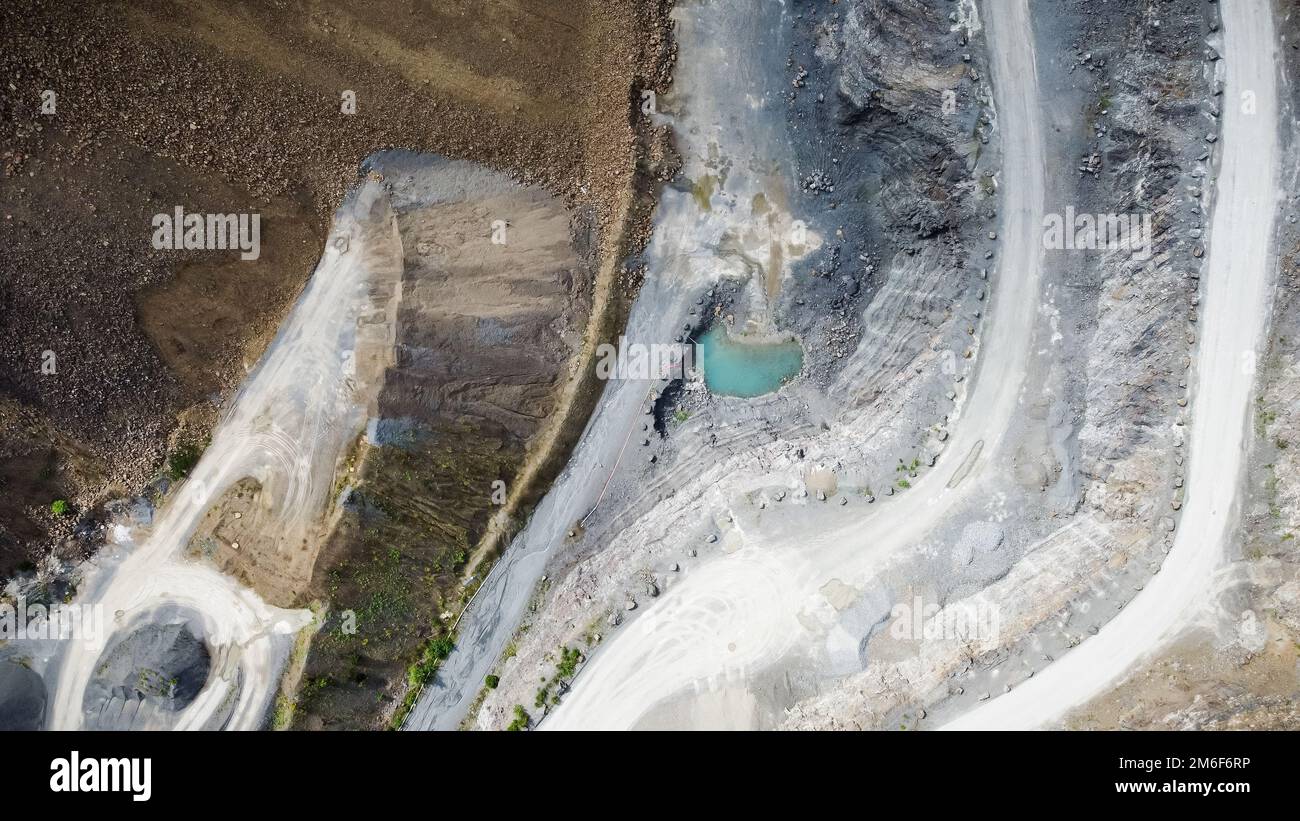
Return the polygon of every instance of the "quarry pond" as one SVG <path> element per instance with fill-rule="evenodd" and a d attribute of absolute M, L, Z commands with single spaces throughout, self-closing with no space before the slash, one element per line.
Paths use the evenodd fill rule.
<path fill-rule="evenodd" d="M 757 397 L 777 390 L 798 375 L 803 366 L 803 351 L 801 345 L 793 339 L 784 341 L 749 341 L 743 336 L 731 336 L 724 326 L 718 325 L 705 332 L 698 341 L 698 353 L 704 380 L 710 391 L 716 394 L 747 398 Z"/>

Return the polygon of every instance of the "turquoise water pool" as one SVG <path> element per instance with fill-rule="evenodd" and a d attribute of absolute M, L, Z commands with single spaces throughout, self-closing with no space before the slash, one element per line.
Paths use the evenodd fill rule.
<path fill-rule="evenodd" d="M 717 325 L 698 339 L 698 353 L 705 383 L 712 393 L 746 398 L 759 396 L 776 390 L 800 372 L 803 358 L 802 349 L 798 341 L 754 343 L 732 340 L 724 326 Z"/>

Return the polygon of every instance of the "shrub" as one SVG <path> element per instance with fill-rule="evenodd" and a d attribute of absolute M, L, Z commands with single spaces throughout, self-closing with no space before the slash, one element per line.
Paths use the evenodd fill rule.
<path fill-rule="evenodd" d="M 528 727 L 530 720 L 529 716 L 521 705 L 515 705 L 514 710 L 514 718 L 510 724 L 505 728 L 509 731 L 522 731 Z"/>
<path fill-rule="evenodd" d="M 420 659 L 408 669 L 408 680 L 413 687 L 421 687 L 430 681 L 439 668 L 441 663 L 451 652 L 454 648 L 454 642 L 450 636 L 442 636 L 428 641 L 425 645 Z"/>
<path fill-rule="evenodd" d="M 455 646 L 453 640 L 450 636 L 443 636 L 438 638 L 431 640 L 427 648 L 427 654 L 433 656 L 439 661 L 444 660 L 449 656 Z"/>
<path fill-rule="evenodd" d="M 167 474 L 172 481 L 178 481 L 188 475 L 200 459 L 204 448 L 194 443 L 185 443 L 180 445 L 168 455 Z"/>
<path fill-rule="evenodd" d="M 580 651 L 576 648 L 561 647 L 560 660 L 557 666 L 557 677 L 560 679 L 570 679 L 575 675 L 577 665 L 581 656 Z"/>

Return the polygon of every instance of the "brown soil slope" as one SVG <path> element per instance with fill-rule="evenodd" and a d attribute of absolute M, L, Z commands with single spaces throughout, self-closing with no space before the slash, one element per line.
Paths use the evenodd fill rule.
<path fill-rule="evenodd" d="M 239 551 L 218 551 L 219 565 L 249 582 L 271 601 L 323 602 L 324 623 L 311 642 L 300 686 L 286 685 L 277 720 L 300 727 L 361 729 L 399 723 L 426 673 L 417 663 L 431 643 L 443 638 L 471 591 L 459 581 L 490 516 L 501 509 L 539 429 L 557 409 L 557 389 L 581 343 L 581 329 L 586 328 L 596 262 L 590 251 L 590 231 L 578 230 L 561 202 L 538 188 L 522 188 L 398 211 L 397 221 L 404 256 L 395 363 L 386 372 L 376 411 L 378 420 L 338 479 L 349 490 L 313 569 L 310 588 L 304 588 L 278 556 L 239 535 Z M 498 245 L 484 228 L 492 217 L 510 226 Z"/>
<path fill-rule="evenodd" d="M 611 224 L 633 189 L 636 147 L 630 112 L 641 88 L 666 82 L 664 3 L 660 0 L 474 0 L 342 2 L 74 2 L 14 0 L 0 6 L 0 162 L 0 260 L 0 576 L 72 530 L 79 516 L 110 494 L 137 487 L 157 470 L 169 441 L 201 441 L 220 401 L 260 353 L 315 263 L 331 212 L 371 151 L 396 145 L 476 160 L 544 185 L 592 213 L 603 243 L 623 227 Z M 247 262 L 231 251 L 156 251 L 150 246 L 152 216 L 180 204 L 188 211 L 262 214 L 261 257 Z M 72 499 L 74 515 L 54 516 L 48 506 L 56 497 Z M 57 94 L 54 114 L 41 113 L 44 90 Z M 355 114 L 341 112 L 345 92 L 355 92 Z M 48 351 L 56 357 L 55 373 L 42 373 Z"/>

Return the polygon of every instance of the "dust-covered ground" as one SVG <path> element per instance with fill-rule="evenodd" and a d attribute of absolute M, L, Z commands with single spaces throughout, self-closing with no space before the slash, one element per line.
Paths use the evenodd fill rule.
<path fill-rule="evenodd" d="M 666 85 L 670 58 L 663 2 L 450 2 L 418 6 L 403 2 L 70 3 L 21 0 L 0 8 L 0 143 L 0 243 L 7 249 L 0 267 L 0 576 L 38 559 L 56 542 L 70 559 L 94 546 L 103 500 L 139 488 L 159 471 L 170 448 L 172 479 L 182 475 L 202 446 L 222 400 L 261 353 L 319 256 L 329 217 L 368 154 L 395 145 L 478 161 L 559 193 L 594 231 L 601 257 L 621 255 L 647 213 L 645 167 L 637 169 L 647 141 L 632 126 L 642 89 Z M 190 212 L 259 213 L 262 227 L 260 258 L 242 262 L 236 252 L 153 250 L 151 217 L 180 205 Z"/>

